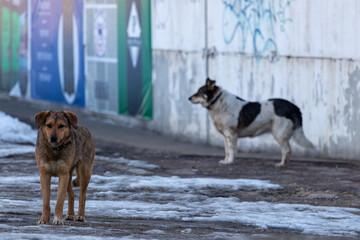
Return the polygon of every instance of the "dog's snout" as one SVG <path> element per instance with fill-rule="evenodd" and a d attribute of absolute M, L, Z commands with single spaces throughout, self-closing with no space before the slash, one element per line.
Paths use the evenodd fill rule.
<path fill-rule="evenodd" d="M 188 99 L 190 102 L 192 97 L 192 96 L 191 95 Z"/>
<path fill-rule="evenodd" d="M 56 143 L 58 138 L 57 137 L 56 135 L 51 135 L 50 140 L 52 143 Z"/>

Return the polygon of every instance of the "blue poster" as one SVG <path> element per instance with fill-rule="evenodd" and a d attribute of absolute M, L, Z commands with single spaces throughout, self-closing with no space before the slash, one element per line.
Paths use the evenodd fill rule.
<path fill-rule="evenodd" d="M 83 0 L 64 0 L 60 1 L 46 0 L 32 0 L 31 51 L 31 98 L 84 107 L 85 103 L 84 74 L 83 29 Z"/>

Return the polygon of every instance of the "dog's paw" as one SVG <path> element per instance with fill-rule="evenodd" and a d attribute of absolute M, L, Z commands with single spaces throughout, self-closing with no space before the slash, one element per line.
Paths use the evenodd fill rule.
<path fill-rule="evenodd" d="M 76 220 L 75 215 L 66 215 L 65 218 L 65 220 L 75 221 Z"/>
<path fill-rule="evenodd" d="M 222 165 L 229 165 L 233 163 L 233 161 L 223 160 L 219 161 L 219 164 Z"/>
<path fill-rule="evenodd" d="M 50 219 L 44 220 L 45 219 L 40 219 L 37 223 L 37 225 L 48 224 L 50 223 Z"/>
<path fill-rule="evenodd" d="M 283 163 L 278 163 L 274 165 L 276 166 L 275 167 L 279 168 L 283 168 L 287 166 L 286 162 L 285 164 Z"/>
<path fill-rule="evenodd" d="M 85 217 L 81 216 L 76 216 L 76 221 L 80 221 L 83 222 L 85 221 Z"/>
<path fill-rule="evenodd" d="M 63 221 L 61 220 L 63 219 L 59 219 L 59 218 L 55 216 L 53 221 L 53 225 L 64 225 Z"/>

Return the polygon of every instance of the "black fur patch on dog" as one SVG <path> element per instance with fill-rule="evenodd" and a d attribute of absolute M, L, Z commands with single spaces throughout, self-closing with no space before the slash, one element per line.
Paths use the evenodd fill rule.
<path fill-rule="evenodd" d="M 273 102 L 276 115 L 284 117 L 289 119 L 293 122 L 294 126 L 294 130 L 295 129 L 302 126 L 302 115 L 300 109 L 294 104 L 286 100 L 282 99 L 270 99 L 268 100 Z"/>
<path fill-rule="evenodd" d="M 238 121 L 238 128 L 240 129 L 249 126 L 255 119 L 260 112 L 261 110 L 261 104 L 258 102 L 250 102 L 245 105 L 242 108 L 239 114 Z"/>

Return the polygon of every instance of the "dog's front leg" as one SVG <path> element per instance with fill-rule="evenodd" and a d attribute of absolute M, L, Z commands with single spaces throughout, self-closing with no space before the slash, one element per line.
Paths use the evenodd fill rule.
<path fill-rule="evenodd" d="M 227 138 L 229 138 L 228 142 L 229 146 L 228 147 L 229 151 L 229 155 L 228 164 L 232 164 L 234 161 L 235 155 L 237 148 L 237 137 L 236 135 L 232 135 Z"/>
<path fill-rule="evenodd" d="M 66 195 L 67 188 L 69 181 L 69 174 L 62 174 L 60 175 L 59 176 L 58 190 L 57 197 L 57 202 L 55 208 L 55 214 L 53 222 L 54 225 L 63 225 L 62 217 L 63 213 L 63 208 Z"/>
<path fill-rule="evenodd" d="M 226 162 L 228 162 L 229 153 L 228 148 L 228 141 L 226 137 L 224 135 L 224 141 L 225 155 L 225 159 L 220 161 L 219 163 L 222 164 L 226 164 Z"/>
<path fill-rule="evenodd" d="M 225 141 L 226 158 L 218 163 L 226 165 L 228 164 L 232 164 L 233 163 L 236 150 L 237 146 L 236 147 L 237 137 L 236 135 L 228 135 L 224 137 Z"/>
<path fill-rule="evenodd" d="M 43 199 L 43 207 L 41 219 L 38 222 L 38 224 L 49 224 L 50 220 L 50 191 L 51 179 L 51 175 L 47 174 L 41 174 L 40 179 L 41 186 Z"/>

